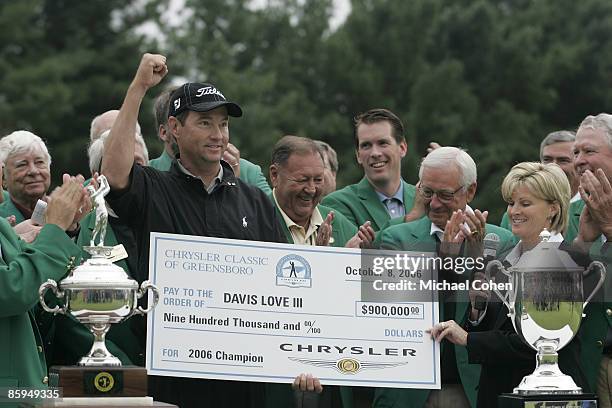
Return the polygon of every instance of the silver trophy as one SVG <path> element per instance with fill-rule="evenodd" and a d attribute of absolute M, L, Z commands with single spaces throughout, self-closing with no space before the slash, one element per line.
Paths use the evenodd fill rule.
<path fill-rule="evenodd" d="M 604 265 L 597 261 L 592 261 L 586 270 L 575 263 L 567 252 L 559 249 L 559 243 L 548 242 L 546 237 L 551 235 L 546 231 L 541 234 L 542 242 L 530 251 L 523 253 L 518 263 L 506 270 L 499 261 L 491 261 L 487 267 L 487 275 L 496 270 L 501 270 L 509 279 L 512 288 L 503 294 L 499 290 L 493 289 L 507 307 L 515 330 L 525 343 L 537 351 L 535 371 L 530 375 L 526 376 L 514 390 L 514 394 L 528 395 L 545 394 L 580 394 L 583 390 L 576 385 L 571 377 L 562 373 L 558 366 L 558 351 L 568 344 L 578 332 L 585 307 L 604 282 L 606 271 Z M 599 273 L 599 280 L 592 292 L 584 302 L 583 277 L 593 272 Z"/>
<path fill-rule="evenodd" d="M 51 313 L 70 314 L 78 321 L 88 327 L 94 336 L 94 342 L 90 352 L 77 363 L 81 366 L 121 366 L 120 360 L 109 352 L 105 344 L 105 337 L 112 324 L 121 322 L 134 315 L 143 315 L 149 312 L 159 301 L 159 290 L 147 280 L 139 287 L 137 281 L 130 279 L 122 268 L 112 263 L 108 258 L 111 254 L 113 247 L 104 246 L 108 214 L 104 198 L 110 189 L 106 179 L 102 174 L 98 179 L 100 186 L 97 190 L 89 186 L 93 206 L 96 216 L 94 230 L 90 244 L 84 248 L 92 257 L 76 268 L 58 284 L 50 279 L 39 287 L 39 300 L 44 310 Z M 63 300 L 64 305 L 51 308 L 46 304 L 44 297 L 48 289 L 52 290 L 56 297 Z M 152 292 L 154 301 L 145 309 L 137 305 L 138 299 L 142 298 L 150 288 Z M 99 243 L 94 243 L 99 236 Z"/>

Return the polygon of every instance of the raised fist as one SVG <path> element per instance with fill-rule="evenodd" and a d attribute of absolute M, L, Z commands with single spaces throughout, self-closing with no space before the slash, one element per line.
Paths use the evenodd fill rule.
<path fill-rule="evenodd" d="M 134 78 L 132 84 L 137 86 L 141 86 L 145 91 L 159 83 L 167 73 L 168 69 L 166 65 L 166 57 L 162 55 L 145 53 L 142 58 Z"/>

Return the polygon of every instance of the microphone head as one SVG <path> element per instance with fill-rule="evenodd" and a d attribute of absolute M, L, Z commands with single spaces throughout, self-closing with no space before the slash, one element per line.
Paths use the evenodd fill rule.
<path fill-rule="evenodd" d="M 484 246 L 484 254 L 485 256 L 489 255 L 495 257 L 496 253 L 499 246 L 500 240 L 499 236 L 495 233 L 487 233 L 484 238 L 483 244 Z"/>

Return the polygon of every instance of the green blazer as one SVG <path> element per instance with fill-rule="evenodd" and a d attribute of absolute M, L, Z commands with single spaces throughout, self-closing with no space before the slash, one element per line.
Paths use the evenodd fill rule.
<path fill-rule="evenodd" d="M 321 203 L 341 213 L 351 222 L 358 227 L 367 221 L 371 221 L 373 230 L 378 231 L 391 218 L 369 181 L 364 177 L 359 183 L 347 186 L 326 196 Z M 412 208 L 415 195 L 415 187 L 402 180 L 404 190 L 403 195 L 404 206 L 407 214 Z"/>
<path fill-rule="evenodd" d="M 149 160 L 148 166 L 156 169 L 162 171 L 168 171 L 171 165 L 173 158 L 167 153 L 165 149 L 164 149 L 159 157 Z"/>
<path fill-rule="evenodd" d="M 506 230 L 511 231 L 511 228 L 509 218 L 507 212 L 505 212 L 500 223 L 500 227 L 506 229 Z"/>
<path fill-rule="evenodd" d="M 612 330 L 612 278 L 610 275 L 612 272 L 612 243 L 603 246 L 600 240 L 591 246 L 590 257 L 593 260 L 598 260 L 604 263 L 607 271 L 607 275 L 603 285 L 584 311 L 585 317 L 583 317 L 578 335 L 581 346 L 581 361 L 585 375 L 592 390 L 597 390 L 597 381 L 599 374 L 603 348 L 608 330 Z M 589 292 L 585 289 L 585 296 L 588 296 Z"/>
<path fill-rule="evenodd" d="M 428 248 L 435 249 L 436 241 L 430 233 L 431 229 L 431 222 L 426 216 L 416 221 L 395 225 L 383 230 L 380 234 L 381 247 L 385 249 L 402 250 L 424 250 Z M 373 407 L 378 408 L 421 408 L 429 396 L 430 390 L 406 389 L 382 389 L 376 389 Z M 480 366 L 468 363 L 467 347 L 454 345 L 444 341 L 440 348 L 454 347 L 457 367 L 464 389 L 472 407 L 476 407 L 477 391 L 480 374 Z M 500 246 L 497 253 L 502 254 L 510 250 L 514 244 L 514 239 L 511 233 L 499 227 L 487 224 L 486 233 L 495 232 L 500 238 Z M 469 302 L 467 293 L 458 293 L 459 296 L 455 312 L 455 321 L 462 326 L 465 322 Z M 443 303 L 440 303 L 440 316 L 443 316 Z"/>
<path fill-rule="evenodd" d="M 264 406 L 267 408 L 286 407 L 293 407 L 294 403 L 294 397 L 292 388 L 289 384 L 271 383 L 265 383 L 265 402 Z M 337 247 L 343 247 L 357 232 L 357 228 L 351 223 L 341 214 L 336 211 L 332 225 L 333 230 L 332 235 L 333 241 L 330 246 Z M 343 407 L 348 408 L 352 407 L 352 396 L 350 387 L 340 387 L 340 393 L 343 403 Z M 268 195 L 274 204 L 277 211 L 279 222 L 282 224 L 288 243 L 294 243 L 289 230 L 273 198 L 271 193 Z M 324 220 L 332 209 L 318 204 L 318 208 Z"/>
<path fill-rule="evenodd" d="M 271 194 L 271 189 L 265 177 L 262 172 L 261 167 L 247 160 L 241 158 L 239 162 L 240 164 L 240 179 L 248 184 L 252 185 L 259 188 L 267 194 Z M 158 158 L 149 161 L 149 166 L 161 171 L 169 171 L 173 159 L 165 150 Z"/>
<path fill-rule="evenodd" d="M 608 246 L 607 251 L 602 251 L 602 245 L 599 240 L 591 248 L 590 254 L 591 259 L 603 261 L 606 266 L 608 274 L 604 284 L 584 312 L 585 316 L 582 321 L 578 335 L 581 346 L 581 362 L 586 376 L 591 389 L 597 389 L 597 381 L 599 374 L 601 358 L 607 332 L 612 326 L 612 304 L 610 300 L 612 295 L 612 278 L 610 274 L 612 270 L 612 249 Z M 572 242 L 578 236 L 580 215 L 585 205 L 584 201 L 580 199 L 570 204 L 568 229 L 565 235 L 568 242 Z"/>
<path fill-rule="evenodd" d="M 569 211 L 569 218 L 568 227 L 566 232 L 564 236 L 567 242 L 572 242 L 577 237 L 579 230 L 579 225 L 580 215 L 585 205 L 584 201 L 581 199 L 570 204 Z"/>
<path fill-rule="evenodd" d="M 383 231 L 392 226 L 403 224 L 405 222 L 403 217 L 397 217 L 395 218 L 389 219 L 376 233 L 374 242 L 372 244 L 373 248 L 377 249 L 381 248 L 381 243 L 382 231 Z"/>
<path fill-rule="evenodd" d="M 11 215 L 15 215 L 17 224 L 25 220 L 25 219 L 21 212 L 20 212 L 9 197 L 0 205 L 0 217 L 5 218 L 5 219 Z"/>
<path fill-rule="evenodd" d="M 32 307 L 37 304 L 39 286 L 48 279 L 61 280 L 75 263 L 81 251 L 57 225 L 45 225 L 34 242 L 28 245 L 16 235 L 6 220 L 0 220 L 0 244 L 2 255 L 0 259 L 0 351 L 0 387 L 46 387 L 46 366 L 41 337 L 31 311 Z"/>
<path fill-rule="evenodd" d="M 268 184 L 267 180 L 263 174 L 260 166 L 241 158 L 240 161 L 240 179 L 249 184 L 259 188 L 265 193 L 270 193 L 271 189 Z"/>

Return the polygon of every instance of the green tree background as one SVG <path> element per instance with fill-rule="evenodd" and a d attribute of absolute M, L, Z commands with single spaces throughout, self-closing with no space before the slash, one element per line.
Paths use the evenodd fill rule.
<path fill-rule="evenodd" d="M 340 160 L 339 187 L 358 181 L 362 174 L 354 159 L 352 116 L 373 107 L 388 107 L 403 119 L 410 151 L 402 166 L 405 180 L 416 183 L 419 160 L 430 141 L 467 148 L 479 166 L 479 189 L 474 206 L 492 211 L 492 220 L 498 221 L 504 208 L 498 189 L 502 179 L 514 162 L 537 159 L 540 140 L 551 130 L 575 129 L 585 115 L 610 110 L 612 69 L 612 3 L 607 0 L 410 0 L 352 0 L 350 14 L 339 27 L 331 28 L 332 0 L 270 0 L 264 3 L 241 0 L 184 0 L 184 10 L 179 16 L 168 0 L 92 0 L 27 0 L 18 2 L 0 0 L 0 129 L 2 136 L 16 129 L 30 129 L 48 142 L 54 161 L 52 168 L 55 181 L 63 171 L 87 173 L 85 152 L 91 119 L 102 111 L 118 107 L 144 50 L 167 54 L 170 76 L 146 97 L 140 120 L 153 158 L 162 150 L 153 128 L 151 101 L 167 84 L 188 80 L 211 81 L 244 107 L 245 116 L 232 122 L 231 139 L 241 150 L 243 156 L 267 169 L 271 147 L 284 133 L 325 140 L 337 150 Z M 160 39 L 149 39 L 135 29 L 145 22 L 159 25 Z"/>

